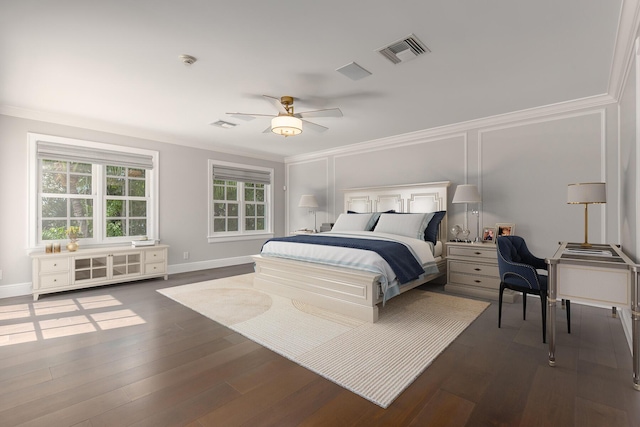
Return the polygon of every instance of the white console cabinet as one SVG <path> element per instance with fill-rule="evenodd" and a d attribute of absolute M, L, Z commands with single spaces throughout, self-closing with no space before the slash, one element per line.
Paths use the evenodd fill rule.
<path fill-rule="evenodd" d="M 145 247 L 135 247 L 127 246 L 83 249 L 73 252 L 64 251 L 59 253 L 44 253 L 40 252 L 31 254 L 32 262 L 33 297 L 36 301 L 41 294 L 57 292 L 164 276 L 165 281 L 168 277 L 167 254 L 169 245 L 156 245 Z"/>

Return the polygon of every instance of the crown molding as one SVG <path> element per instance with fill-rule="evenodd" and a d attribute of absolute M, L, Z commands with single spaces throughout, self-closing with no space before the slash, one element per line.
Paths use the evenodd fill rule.
<path fill-rule="evenodd" d="M 610 73 L 608 92 L 614 99 L 619 100 L 626 83 L 631 65 L 633 63 L 635 56 L 633 52 L 638 31 L 640 27 L 640 0 L 623 0 L 621 7 L 618 25 L 618 29 L 614 46 L 613 57 Z"/>
<path fill-rule="evenodd" d="M 0 105 L 0 115 L 4 115 L 19 118 L 56 124 L 120 135 L 176 145 L 184 146 L 227 154 L 270 161 L 283 162 L 284 156 L 271 153 L 245 150 L 230 149 L 224 146 L 220 146 L 210 141 L 183 140 L 164 133 L 97 120 L 50 112 L 37 111 L 8 105 Z"/>
<path fill-rule="evenodd" d="M 416 142 L 423 142 L 430 139 L 439 138 L 466 132 L 470 130 L 482 130 L 483 128 L 528 121 L 586 109 L 597 108 L 616 103 L 616 99 L 607 94 L 594 96 L 538 107 L 452 124 L 398 135 L 360 143 L 352 144 L 347 146 L 294 156 L 285 157 L 285 163 L 297 162 L 314 159 L 321 157 L 356 153 Z"/>

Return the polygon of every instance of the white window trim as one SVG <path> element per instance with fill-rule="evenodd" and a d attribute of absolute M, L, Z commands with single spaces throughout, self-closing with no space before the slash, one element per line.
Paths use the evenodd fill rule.
<path fill-rule="evenodd" d="M 253 240 L 262 240 L 268 238 L 274 237 L 274 205 L 274 169 L 258 166 L 208 159 L 208 193 L 207 197 L 208 201 L 208 234 L 207 238 L 209 243 L 217 243 L 234 241 Z M 218 235 L 214 235 L 213 228 L 213 167 L 217 165 L 245 169 L 252 169 L 270 173 L 270 180 L 267 203 L 266 220 L 267 230 L 259 232 L 251 232 L 237 233 L 231 232 Z"/>
<path fill-rule="evenodd" d="M 39 175 L 37 153 L 37 141 L 45 141 L 74 146 L 139 154 L 153 156 L 153 169 L 147 171 L 148 177 L 147 184 L 150 197 L 147 215 L 148 220 L 147 227 L 147 235 L 149 239 L 160 240 L 158 214 L 159 216 L 159 152 L 156 151 L 103 143 L 41 134 L 28 132 L 27 136 L 28 142 L 28 222 L 28 252 L 44 247 L 44 243 L 38 243 L 39 238 L 38 234 L 39 186 Z M 103 206 L 103 197 L 96 197 L 97 205 L 94 205 L 94 212 L 99 209 L 94 226 L 94 231 L 104 229 Z M 132 241 L 131 237 L 127 236 L 117 240 L 102 241 L 89 246 L 105 246 Z M 102 188 L 95 185 L 104 186 L 103 176 L 98 176 L 93 188 Z"/>

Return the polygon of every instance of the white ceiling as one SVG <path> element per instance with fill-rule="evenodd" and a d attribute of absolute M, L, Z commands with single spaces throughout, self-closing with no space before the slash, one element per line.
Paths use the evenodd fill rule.
<path fill-rule="evenodd" d="M 622 0 L 508 0 L 324 1 L 86 0 L 46 1 L 38 0 L 0 0 L 0 112 L 49 119 L 70 124 L 226 151 L 282 156 L 297 155 L 519 110 L 608 93 Z M 268 117 L 246 122 L 231 118 L 226 112 L 275 113 L 273 107 L 262 99 L 263 94 L 274 96 L 292 95 L 296 111 L 340 107 L 345 117 L 312 119 L 330 130 L 320 134 L 308 130 L 299 136 L 287 138 L 262 132 L 269 124 Z M 393 65 L 376 50 L 413 32 L 432 52 L 404 64 Z M 373 74 L 355 82 L 334 70 L 354 61 Z M 239 124 L 234 129 L 221 129 L 209 125 L 219 119 Z M 179 54 L 191 54 L 199 60 L 191 67 L 181 63 Z"/>

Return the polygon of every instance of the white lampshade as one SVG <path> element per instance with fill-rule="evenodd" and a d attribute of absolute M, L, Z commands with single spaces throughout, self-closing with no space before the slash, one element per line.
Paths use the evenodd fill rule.
<path fill-rule="evenodd" d="M 302 195 L 298 205 L 298 207 L 305 208 L 316 208 L 319 206 L 316 199 L 314 195 Z"/>
<path fill-rule="evenodd" d="M 274 133 L 285 136 L 294 136 L 302 133 L 302 122 L 299 118 L 287 115 L 280 115 L 273 118 L 271 122 L 271 129 Z"/>
<path fill-rule="evenodd" d="M 481 203 L 481 198 L 479 194 L 478 189 L 476 185 L 464 184 L 466 185 L 458 185 L 453 198 L 452 203 Z"/>
<path fill-rule="evenodd" d="M 596 203 L 606 203 L 606 183 L 578 183 L 576 184 L 568 184 L 567 203 L 571 204 Z"/>

